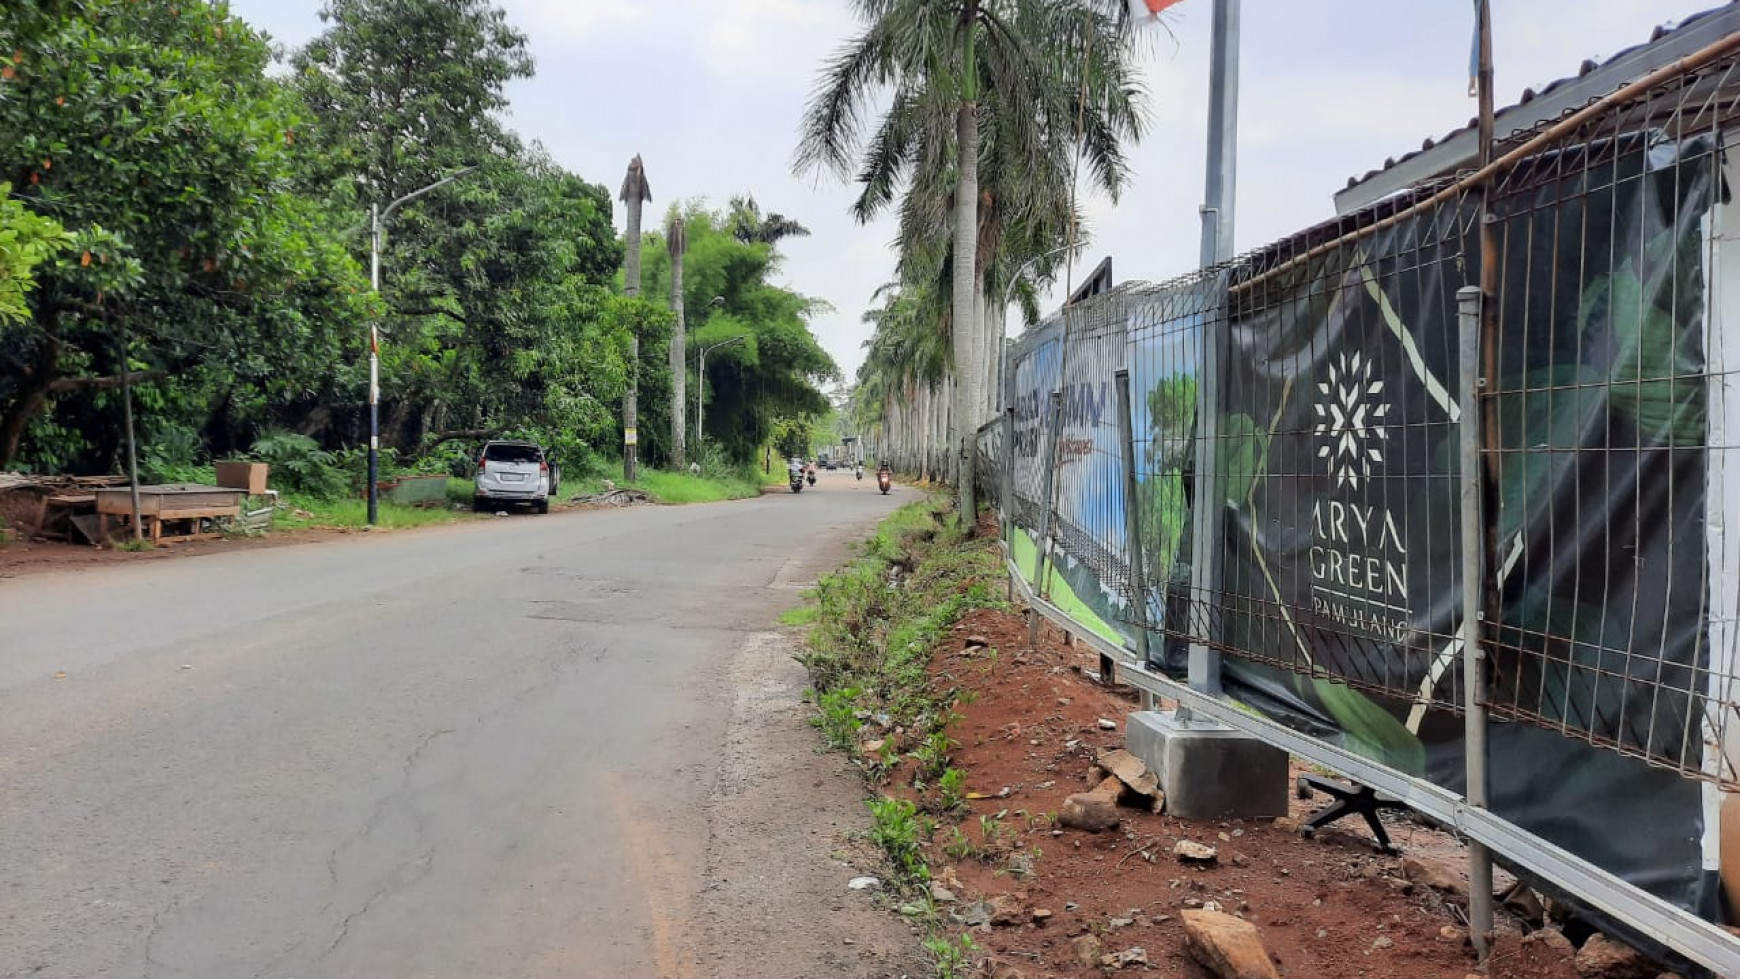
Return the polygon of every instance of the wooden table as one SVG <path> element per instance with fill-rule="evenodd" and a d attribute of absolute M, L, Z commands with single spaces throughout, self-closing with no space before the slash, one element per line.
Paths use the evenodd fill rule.
<path fill-rule="evenodd" d="M 205 539 L 221 536 L 217 531 L 202 532 L 201 523 L 208 519 L 239 517 L 246 491 L 198 484 L 165 484 L 139 487 L 139 510 L 141 522 L 152 542 Z M 102 529 L 106 534 L 108 517 L 120 517 L 122 526 L 127 526 L 132 516 L 131 490 L 122 488 L 96 490 L 96 510 L 103 523 Z M 190 532 L 163 536 L 163 524 L 177 521 L 191 521 Z"/>

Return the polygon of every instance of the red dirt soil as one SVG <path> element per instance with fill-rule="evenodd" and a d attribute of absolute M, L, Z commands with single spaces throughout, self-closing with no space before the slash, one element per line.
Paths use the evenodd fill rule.
<path fill-rule="evenodd" d="M 1428 888 L 1403 880 L 1402 858 L 1381 854 L 1357 818 L 1305 840 L 1290 825 L 1258 821 L 1191 822 L 1124 806 L 1121 826 L 1101 834 L 1054 827 L 1044 815 L 1058 813 L 1067 795 L 1092 789 L 1099 779 L 1093 760 L 1103 751 L 1122 747 L 1124 718 L 1136 708 L 1134 692 L 1099 684 L 1097 655 L 1047 625 L 1037 650 L 1029 650 L 1022 618 L 985 609 L 970 615 L 932 659 L 935 684 L 972 691 L 948 733 L 958 744 L 952 763 L 967 773 L 968 792 L 991 797 L 973 801 L 958 830 L 983 847 L 980 817 L 1001 818 L 1007 830 L 998 858 L 951 861 L 943 852 L 956 830 L 945 818 L 928 852 L 940 882 L 954 890 L 961 904 L 1004 895 L 1020 909 L 1014 926 L 950 926 L 951 935 L 965 931 L 991 958 L 984 975 L 1005 978 L 1102 976 L 1108 969 L 1080 964 L 1071 940 L 1092 933 L 1110 954 L 1141 946 L 1149 962 L 1145 974 L 1200 979 L 1208 974 L 1185 954 L 1180 910 L 1208 902 L 1257 924 L 1281 975 L 1289 977 L 1367 977 L 1377 979 L 1462 979 L 1478 970 L 1459 909 Z M 1506 915 L 1488 975 L 1505 979 L 1577 979 L 1568 943 L 1523 938 L 1523 927 Z M 1385 826 L 1405 853 L 1461 873 L 1463 850 L 1452 838 L 1406 819 Z M 1188 838 L 1217 848 L 1220 861 L 1207 869 L 1183 865 L 1173 853 L 1173 844 Z M 910 793 L 912 761 L 891 772 L 891 791 Z M 1035 854 L 1026 878 L 1007 869 L 1008 852 Z M 1294 800 L 1293 819 L 1303 819 L 1322 802 Z M 966 635 L 986 638 L 989 648 L 963 649 Z M 1053 912 L 1043 924 L 1031 921 L 1035 907 Z M 1117 730 L 1101 730 L 1100 718 L 1115 721 Z"/>

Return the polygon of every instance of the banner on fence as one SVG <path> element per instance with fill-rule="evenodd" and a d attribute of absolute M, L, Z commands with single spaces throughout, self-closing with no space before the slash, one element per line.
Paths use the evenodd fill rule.
<path fill-rule="evenodd" d="M 1060 345 L 1054 330 L 1014 350 L 1020 411 L 1038 446 L 1046 394 L 1064 389 L 1065 426 L 1060 454 L 1055 601 L 1128 638 L 1126 601 L 1101 566 L 1124 551 L 1116 419 L 1093 411 L 1119 365 L 1131 369 L 1144 556 L 1152 606 L 1171 634 L 1152 654 L 1174 669 L 1200 618 L 1176 607 L 1188 584 L 1190 493 L 1202 330 L 1223 330 L 1227 348 L 1217 403 L 1224 535 L 1219 619 L 1229 693 L 1266 714 L 1410 775 L 1461 790 L 1465 763 L 1459 640 L 1461 601 L 1456 290 L 1474 277 L 1478 209 L 1468 201 L 1449 203 L 1254 282 L 1230 298 L 1223 278 L 1102 297 L 1087 304 L 1121 304 L 1124 327 L 1077 331 Z M 1488 567 L 1493 611 L 1491 708 L 1516 722 L 1491 725 L 1491 805 L 1496 813 L 1667 900 L 1708 914 L 1711 884 L 1700 871 L 1701 798 L 1697 783 L 1597 744 L 1696 769 L 1700 745 L 1698 680 L 1707 666 L 1702 223 L 1715 199 L 1709 144 L 1604 145 L 1557 153 L 1517 169 L 1493 204 L 1501 244 L 1497 364 L 1481 419 L 1495 481 Z M 1232 268 L 1232 282 L 1278 267 L 1306 247 L 1294 240 Z M 1021 492 L 1037 500 L 1044 470 L 1017 452 Z"/>

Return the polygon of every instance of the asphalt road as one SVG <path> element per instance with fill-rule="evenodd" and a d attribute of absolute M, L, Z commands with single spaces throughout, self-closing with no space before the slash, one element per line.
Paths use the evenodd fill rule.
<path fill-rule="evenodd" d="M 0 580 L 0 977 L 294 977 L 694 976 L 694 915 L 709 843 L 705 811 L 733 711 L 733 657 L 766 637 L 801 586 L 844 557 L 844 545 L 897 503 L 843 473 L 824 473 L 819 490 L 719 505 L 515 517 L 422 531 Z"/>

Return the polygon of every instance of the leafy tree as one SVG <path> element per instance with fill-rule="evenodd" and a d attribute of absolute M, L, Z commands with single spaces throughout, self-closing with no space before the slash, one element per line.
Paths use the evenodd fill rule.
<path fill-rule="evenodd" d="M 0 47 L 15 52 L 0 80 L 0 174 L 26 208 L 61 223 L 73 236 L 71 257 L 40 267 L 27 321 L 0 328 L 0 466 L 18 460 L 26 431 L 39 422 L 51 439 L 67 430 L 42 414 L 51 402 L 84 401 L 80 411 L 108 414 L 103 393 L 117 386 L 121 334 L 138 339 L 130 349 L 162 365 L 140 376 L 154 378 L 197 358 L 206 347 L 245 352 L 261 339 L 262 309 L 346 306 L 354 269 L 330 265 L 270 233 L 282 225 L 307 223 L 288 188 L 298 122 L 293 101 L 265 73 L 268 49 L 254 33 L 219 6 L 195 0 L 173 5 L 112 0 L 68 0 L 0 8 Z M 64 446 L 47 455 L 68 459 Z"/>
<path fill-rule="evenodd" d="M 0 325 L 25 321 L 30 317 L 27 299 L 35 284 L 34 269 L 71 244 L 71 237 L 53 220 L 35 214 L 10 197 L 11 186 L 0 182 Z"/>
<path fill-rule="evenodd" d="M 383 440 L 401 449 L 515 429 L 596 449 L 609 441 L 612 410 L 628 389 L 630 335 L 611 317 L 605 288 L 621 262 L 608 191 L 561 169 L 539 146 L 526 147 L 499 122 L 508 83 L 533 71 L 525 39 L 488 0 L 331 0 L 321 14 L 329 28 L 293 57 L 294 85 L 315 120 L 307 138 L 321 146 L 323 164 L 308 175 L 307 186 L 363 220 L 370 204 L 379 206 L 469 166 L 478 170 L 406 206 L 396 216 L 382 256 L 382 291 L 390 309 L 383 325 Z M 320 405 L 310 413 L 328 439 L 345 434 L 359 413 Z M 353 238 L 359 257 L 366 242 Z"/>
<path fill-rule="evenodd" d="M 740 335 L 744 342 L 715 348 L 708 356 L 704 391 L 707 402 L 704 434 L 708 442 L 720 444 L 734 464 L 753 463 L 759 447 L 769 442 L 776 419 L 820 415 L 829 407 L 819 385 L 838 376 L 838 369 L 809 329 L 808 318 L 826 305 L 771 283 L 782 259 L 773 243 L 741 240 L 732 210 L 718 211 L 694 205 L 681 213 L 685 239 L 682 280 L 683 304 L 689 317 L 689 346 L 709 346 Z M 643 251 L 643 278 L 649 293 L 666 294 L 671 278 L 670 254 L 660 236 L 651 236 Z"/>

